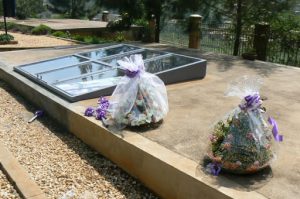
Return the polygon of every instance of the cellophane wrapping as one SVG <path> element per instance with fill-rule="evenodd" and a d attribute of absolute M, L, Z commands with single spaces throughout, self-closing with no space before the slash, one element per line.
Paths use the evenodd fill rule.
<path fill-rule="evenodd" d="M 145 71 L 142 55 L 136 54 L 117 62 L 128 74 L 130 74 L 121 78 L 109 101 L 109 105 L 105 119 L 103 120 L 106 125 L 115 127 L 119 129 L 129 126 L 139 126 L 156 123 L 160 122 L 168 113 L 168 99 L 165 85 L 161 79 L 155 75 Z"/>
<path fill-rule="evenodd" d="M 220 166 L 223 170 L 239 174 L 247 174 L 256 172 L 268 166 L 275 157 L 275 152 L 274 143 L 272 132 L 273 126 L 269 124 L 266 109 L 262 107 L 262 100 L 260 99 L 259 92 L 262 82 L 259 77 L 249 77 L 245 76 L 231 83 L 227 96 L 236 96 L 242 99 L 241 104 L 224 117 L 224 118 L 215 124 L 210 137 L 210 143 L 208 152 L 208 156 L 212 162 Z"/>

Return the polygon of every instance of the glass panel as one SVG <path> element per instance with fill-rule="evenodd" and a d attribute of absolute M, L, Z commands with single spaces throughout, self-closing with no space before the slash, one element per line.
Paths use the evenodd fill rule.
<path fill-rule="evenodd" d="M 102 49 L 95 51 L 84 53 L 79 54 L 82 56 L 84 56 L 93 59 L 100 59 L 104 57 L 119 54 L 124 53 L 130 51 L 140 49 L 137 47 L 130 46 L 124 45 L 115 47 L 112 48 Z"/>
<path fill-rule="evenodd" d="M 38 73 L 39 73 L 50 70 L 66 66 L 71 65 L 79 64 L 81 62 L 87 61 L 87 59 L 75 56 L 66 56 L 68 57 L 64 57 L 48 61 L 41 62 L 33 64 L 26 66 L 21 67 L 23 70 L 34 75 Z"/>
<path fill-rule="evenodd" d="M 144 60 L 147 59 L 148 59 L 161 55 L 165 54 L 167 53 L 154 51 L 148 50 L 144 50 L 144 51 L 136 53 L 134 54 L 142 54 Z M 117 57 L 111 59 L 103 60 L 103 61 L 108 63 L 114 66 L 118 66 L 117 61 L 123 59 L 124 57 L 128 57 L 133 54 L 128 54 L 130 55 L 121 55 Z"/>
<path fill-rule="evenodd" d="M 59 80 L 65 79 L 69 77 L 79 76 L 85 74 L 103 70 L 107 70 L 111 67 L 91 62 L 83 64 L 69 67 L 68 67 L 61 69 L 51 71 L 43 73 L 39 73 L 38 76 L 39 78 L 48 83 L 52 83 Z"/>
<path fill-rule="evenodd" d="M 115 86 L 123 75 L 121 71 L 117 69 L 112 69 L 114 70 L 109 70 L 102 73 L 90 75 L 83 77 L 73 79 L 62 82 L 53 85 L 73 96 L 81 95 L 87 93 L 113 86 Z"/>
<path fill-rule="evenodd" d="M 198 59 L 191 58 L 183 56 L 177 55 L 172 55 L 167 57 L 166 57 L 151 61 L 145 63 L 145 69 L 146 71 L 151 73 L 155 73 L 166 70 L 189 64 L 199 61 Z"/>

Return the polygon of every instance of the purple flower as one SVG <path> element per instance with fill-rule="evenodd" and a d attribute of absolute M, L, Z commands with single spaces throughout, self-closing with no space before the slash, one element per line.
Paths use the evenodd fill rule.
<path fill-rule="evenodd" d="M 213 163 L 209 163 L 206 168 L 207 168 L 210 173 L 215 176 L 218 176 L 221 170 L 221 165 L 220 163 L 212 162 Z"/>
<path fill-rule="evenodd" d="M 98 100 L 98 101 L 99 107 L 100 105 L 103 109 L 107 109 L 109 106 L 109 100 L 108 99 L 104 97 L 100 97 Z"/>
<path fill-rule="evenodd" d="M 94 112 L 95 111 L 93 107 L 88 107 L 85 111 L 84 115 L 89 117 L 92 116 L 93 116 Z"/>
<path fill-rule="evenodd" d="M 96 116 L 95 116 L 97 120 L 101 120 L 105 118 L 107 117 L 105 117 L 106 115 L 106 111 L 107 113 L 106 109 L 103 109 L 100 105 L 97 109 L 96 107 L 95 113 L 96 111 Z"/>

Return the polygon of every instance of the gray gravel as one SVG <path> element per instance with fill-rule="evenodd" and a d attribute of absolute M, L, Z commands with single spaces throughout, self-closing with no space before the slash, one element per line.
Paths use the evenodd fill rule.
<path fill-rule="evenodd" d="M 21 198 L 10 182 L 8 180 L 2 171 L 1 169 L 0 172 L 0 198 L 3 199 L 21 199 Z"/>
<path fill-rule="evenodd" d="M 37 183 L 49 198 L 61 199 L 76 198 L 88 199 L 97 198 L 132 198 L 136 199 L 143 198 L 158 198 L 140 183 L 119 168 L 113 163 L 90 148 L 80 140 L 46 116 L 44 116 L 30 124 L 26 123 L 33 115 L 35 108 L 8 87 L 5 83 L 0 80 L 0 141 L 4 143 L 30 175 Z"/>

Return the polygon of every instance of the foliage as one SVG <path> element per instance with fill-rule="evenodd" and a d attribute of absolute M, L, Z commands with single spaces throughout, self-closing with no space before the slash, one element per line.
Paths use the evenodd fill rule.
<path fill-rule="evenodd" d="M 118 42 L 122 42 L 126 40 L 125 37 L 124 32 L 117 32 L 115 37 L 114 40 Z"/>
<path fill-rule="evenodd" d="M 31 32 L 32 28 L 27 26 L 21 25 L 11 22 L 7 22 L 7 29 L 14 32 L 20 32 L 24 34 L 32 33 Z M 4 23 L 0 22 L 0 29 L 3 30 L 4 30 Z"/>
<path fill-rule="evenodd" d="M 49 9 L 54 12 L 61 14 L 63 14 L 67 17 L 72 18 L 80 18 L 85 16 L 88 11 L 86 8 L 86 3 L 91 1 L 79 0 L 49 0 L 49 3 L 52 5 Z"/>
<path fill-rule="evenodd" d="M 16 3 L 16 8 L 17 12 L 16 13 L 16 17 L 19 19 L 25 19 L 31 17 L 36 17 L 38 13 L 42 12 L 44 8 L 43 7 L 43 0 L 17 0 Z"/>
<path fill-rule="evenodd" d="M 133 20 L 133 24 L 139 26 L 143 26 L 144 27 L 148 26 L 148 21 L 144 18 L 139 18 L 141 19 L 137 19 Z"/>
<path fill-rule="evenodd" d="M 56 31 L 52 33 L 52 36 L 66 38 L 68 38 L 68 34 L 66 32 L 60 31 Z"/>
<path fill-rule="evenodd" d="M 81 42 L 82 42 L 86 41 L 85 40 L 84 36 L 80 35 L 75 35 L 70 37 L 73 39 Z"/>
<path fill-rule="evenodd" d="M 79 34 L 71 35 L 69 32 L 57 31 L 51 34 L 54 35 L 52 36 L 64 38 L 71 39 L 82 42 L 89 44 L 97 44 L 111 42 L 111 40 L 94 36 L 89 36 L 77 35 Z"/>
<path fill-rule="evenodd" d="M 126 13 L 127 13 L 129 20 L 130 25 L 134 19 L 139 19 L 144 17 L 144 16 L 145 7 L 144 0 L 121 0 L 123 1 L 115 0 L 102 0 L 102 5 L 103 5 L 109 8 L 113 8 L 118 9 L 122 16 L 123 15 Z"/>
<path fill-rule="evenodd" d="M 7 35 L 5 34 L 0 34 L 0 42 L 9 42 L 15 39 L 14 38 L 12 35 L 8 34 Z"/>
<path fill-rule="evenodd" d="M 118 19 L 114 21 L 110 21 L 107 25 L 107 26 L 112 32 L 116 31 L 120 31 L 127 30 L 130 28 L 131 24 L 131 20 L 128 14 L 127 13 L 123 13 L 121 16 L 123 17 L 120 19 Z"/>
<path fill-rule="evenodd" d="M 43 24 L 40 25 L 32 29 L 31 33 L 34 35 L 43 35 L 50 34 L 52 30 L 51 29 L 51 28 Z"/>

